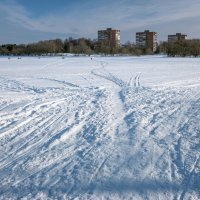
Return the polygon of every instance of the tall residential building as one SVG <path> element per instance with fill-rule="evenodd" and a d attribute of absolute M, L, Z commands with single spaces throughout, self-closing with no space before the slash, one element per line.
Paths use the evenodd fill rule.
<path fill-rule="evenodd" d="M 98 33 L 98 41 L 103 41 L 108 42 L 109 45 L 115 47 L 119 46 L 120 44 L 120 30 L 113 30 L 112 28 L 108 28 L 105 30 L 99 30 Z"/>
<path fill-rule="evenodd" d="M 137 32 L 136 35 L 136 45 L 143 47 L 149 48 L 153 51 L 151 52 L 155 52 L 157 48 L 157 33 L 155 32 L 151 32 L 148 30 L 143 31 L 145 32 Z"/>
<path fill-rule="evenodd" d="M 179 33 L 176 33 L 176 35 L 168 35 L 168 42 L 175 42 L 179 40 L 186 40 L 187 39 L 187 35 Z"/>

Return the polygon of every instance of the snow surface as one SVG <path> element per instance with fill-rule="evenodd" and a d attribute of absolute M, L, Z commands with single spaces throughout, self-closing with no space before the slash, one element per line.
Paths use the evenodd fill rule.
<path fill-rule="evenodd" d="M 164 56 L 126 57 L 92 57 L 76 57 L 70 56 L 63 59 L 59 57 L 21 57 L 23 59 L 0 57 L 0 199 L 114 199 L 132 199 L 136 200 L 145 199 L 149 200 L 164 199 L 200 199 L 200 58 L 168 58 Z"/>

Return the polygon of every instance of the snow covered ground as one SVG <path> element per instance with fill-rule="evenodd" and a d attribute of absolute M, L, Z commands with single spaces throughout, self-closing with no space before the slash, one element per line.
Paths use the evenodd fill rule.
<path fill-rule="evenodd" d="M 59 57 L 46 57 L 42 58 L 32 57 L 12 58 L 0 57 L 0 199 L 111 199 L 115 200 L 120 199 L 148 200 L 165 199 L 200 199 L 200 58 L 168 58 L 164 56 L 147 56 L 143 57 L 92 57 L 67 57 L 63 59 Z"/>

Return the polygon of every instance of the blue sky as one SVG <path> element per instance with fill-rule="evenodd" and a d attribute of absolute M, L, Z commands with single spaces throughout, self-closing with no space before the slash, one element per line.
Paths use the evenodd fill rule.
<path fill-rule="evenodd" d="M 40 40 L 60 38 L 64 39 L 71 36 L 75 38 L 82 37 L 95 39 L 97 36 L 97 30 L 109 27 L 121 30 L 121 39 L 122 43 L 128 41 L 135 42 L 135 33 L 138 31 L 142 31 L 147 29 L 158 32 L 158 41 L 167 39 L 167 34 L 173 34 L 177 32 L 181 32 L 187 34 L 189 38 L 200 38 L 200 0 L 170 0 L 166 1 L 162 0 L 93 0 L 0 0 L 0 44 L 11 43 L 27 43 Z"/>

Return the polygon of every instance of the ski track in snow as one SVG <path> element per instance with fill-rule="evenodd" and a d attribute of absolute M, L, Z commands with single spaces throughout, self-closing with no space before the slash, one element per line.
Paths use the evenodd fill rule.
<path fill-rule="evenodd" d="M 85 87 L 67 80 L 63 80 L 50 77 L 38 77 L 36 79 L 61 84 L 57 87 L 41 87 L 28 85 L 16 78 L 0 76 L 0 90 L 5 94 L 0 96 L 0 199 L 129 199 L 169 199 L 173 200 L 200 199 L 200 94 L 199 86 L 189 87 L 161 87 L 157 86 L 151 87 L 143 86 L 142 78 L 143 72 L 132 74 L 128 82 L 109 70 L 109 62 L 96 58 L 91 61 L 93 66 L 90 74 L 79 77 L 90 85 Z M 64 66 L 66 61 L 58 60 L 41 66 L 40 70 L 56 66 Z M 94 82 L 99 81 L 111 83 L 109 87 L 97 87 Z M 17 97 L 12 99 L 12 95 Z"/>

